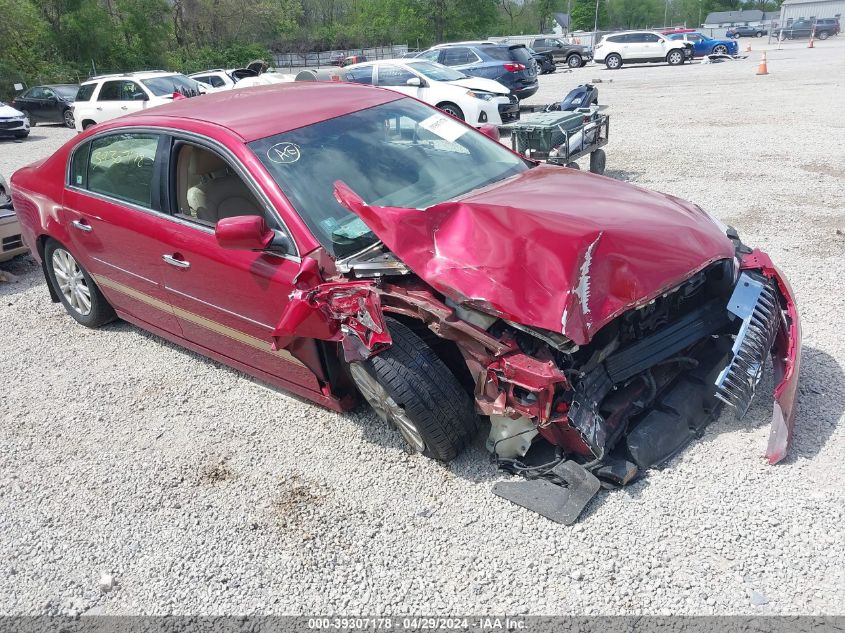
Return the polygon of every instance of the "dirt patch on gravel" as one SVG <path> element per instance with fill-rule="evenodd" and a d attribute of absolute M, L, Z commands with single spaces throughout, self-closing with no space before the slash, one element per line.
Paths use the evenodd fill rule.
<path fill-rule="evenodd" d="M 199 485 L 212 485 L 232 480 L 236 478 L 236 473 L 228 462 L 228 456 L 215 456 L 207 458 L 200 469 L 199 480 Z"/>
<path fill-rule="evenodd" d="M 811 164 L 801 165 L 800 169 L 807 172 L 825 175 L 837 178 L 845 179 L 845 167 L 837 165 L 831 165 L 819 163 L 809 163 Z"/>
<path fill-rule="evenodd" d="M 318 507 L 322 505 L 325 495 L 318 490 L 315 484 L 304 480 L 299 475 L 294 475 L 283 480 L 280 485 L 280 489 L 272 502 L 273 513 L 278 524 L 282 527 L 288 527 L 297 526 L 304 529 L 306 525 L 310 524 Z"/>

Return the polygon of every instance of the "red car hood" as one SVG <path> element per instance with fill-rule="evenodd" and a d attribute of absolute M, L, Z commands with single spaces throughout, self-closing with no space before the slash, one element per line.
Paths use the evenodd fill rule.
<path fill-rule="evenodd" d="M 714 261 L 735 256 L 733 244 L 704 212 L 688 202 L 611 179 L 571 169 L 541 165 L 514 177 L 476 191 L 459 200 L 442 203 L 423 210 L 368 206 L 342 182 L 337 182 L 335 194 L 342 203 L 358 215 L 391 250 L 424 281 L 449 298 L 521 324 L 559 332 L 582 346 L 602 327 L 625 310 L 648 302 Z"/>

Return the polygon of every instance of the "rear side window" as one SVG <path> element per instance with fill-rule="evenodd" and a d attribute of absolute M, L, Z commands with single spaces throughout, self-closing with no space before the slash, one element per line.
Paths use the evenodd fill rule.
<path fill-rule="evenodd" d="M 146 94 L 139 85 L 132 81 L 124 80 L 106 81 L 102 87 L 98 96 L 98 101 L 121 101 L 146 100 Z"/>
<path fill-rule="evenodd" d="M 91 141 L 87 183 L 88 190 L 149 208 L 151 207 L 155 160 L 159 139 L 158 135 L 138 133 L 126 133 L 97 138 Z"/>
<path fill-rule="evenodd" d="M 87 188 L 87 171 L 89 159 L 90 146 L 90 142 L 86 142 L 75 150 L 73 154 L 69 176 L 69 185 L 82 188 Z"/>
<path fill-rule="evenodd" d="M 619 43 L 624 41 L 625 36 L 621 35 L 618 35 L 614 36 L 609 36 L 604 39 L 608 42 L 616 43 Z"/>
<path fill-rule="evenodd" d="M 448 48 L 443 51 L 441 62 L 442 63 L 448 66 L 453 66 L 467 64 L 476 62 L 478 59 L 476 55 L 468 48 L 457 47 L 453 48 Z"/>
<path fill-rule="evenodd" d="M 80 87 L 74 101 L 82 102 L 86 101 L 90 101 L 96 87 L 96 83 L 89 84 L 85 84 Z"/>
<path fill-rule="evenodd" d="M 509 49 L 513 59 L 524 64 L 530 64 L 532 58 L 526 47 L 522 46 L 520 46 Z"/>
<path fill-rule="evenodd" d="M 346 80 L 355 83 L 372 85 L 373 66 L 368 66 L 366 67 L 351 69 L 345 72 Z"/>

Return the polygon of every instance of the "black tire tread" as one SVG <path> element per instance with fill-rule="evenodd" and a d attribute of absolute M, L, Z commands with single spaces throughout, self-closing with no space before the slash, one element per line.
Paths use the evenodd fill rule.
<path fill-rule="evenodd" d="M 388 317 L 387 321 L 393 342 L 391 347 L 368 361 L 371 370 L 397 403 L 401 405 L 415 424 L 426 442 L 425 455 L 443 461 L 452 460 L 471 440 L 479 428 L 479 416 L 475 413 L 472 401 L 455 376 L 435 353 L 409 327 Z"/>

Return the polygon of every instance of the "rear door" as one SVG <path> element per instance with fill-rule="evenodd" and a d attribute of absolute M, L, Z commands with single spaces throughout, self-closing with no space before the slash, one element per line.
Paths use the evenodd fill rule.
<path fill-rule="evenodd" d="M 112 305 L 119 311 L 169 333 L 181 334 L 164 289 L 161 254 L 166 250 L 164 239 L 169 229 L 167 220 L 161 215 L 160 191 L 163 137 L 155 133 L 139 132 L 113 132 L 96 136 L 77 147 L 72 155 L 63 200 L 62 220 L 72 241 L 70 248 L 91 274 Z"/>

